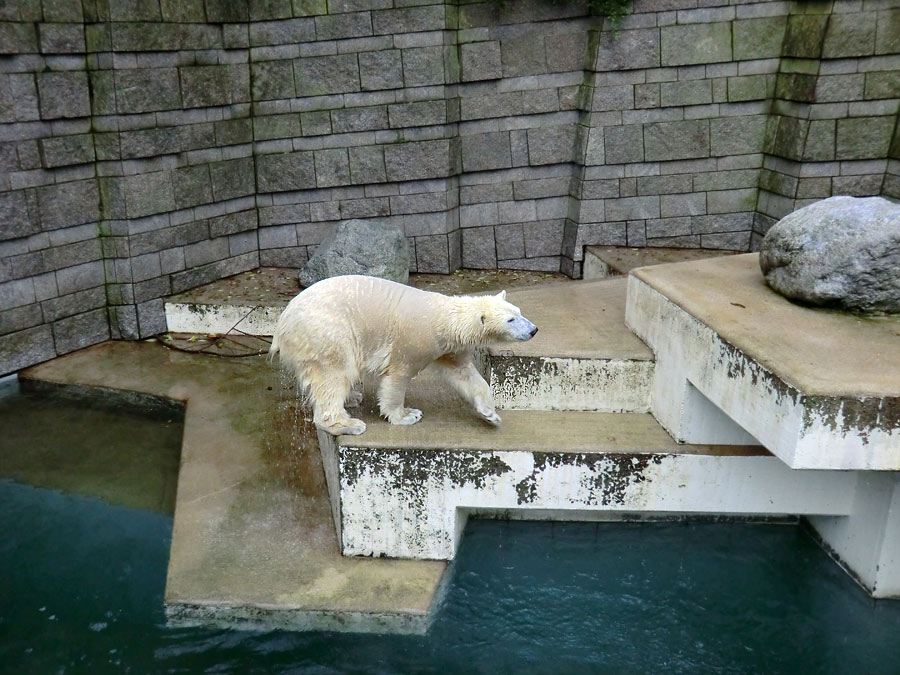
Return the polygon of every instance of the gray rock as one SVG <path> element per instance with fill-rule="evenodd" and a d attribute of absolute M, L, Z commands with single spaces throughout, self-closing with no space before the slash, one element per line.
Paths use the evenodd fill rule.
<path fill-rule="evenodd" d="M 409 278 L 410 256 L 407 240 L 400 229 L 387 222 L 375 220 L 350 220 L 340 222 L 335 228 L 321 243 L 314 254 L 300 271 L 299 281 L 305 288 L 322 279 L 340 275 L 359 274 L 379 277 L 406 284 Z"/>
<path fill-rule="evenodd" d="M 789 298 L 811 304 L 864 312 L 900 313 L 900 205 L 880 197 L 858 198 L 842 196 L 828 198 L 793 212 L 772 226 L 762 242 L 759 263 L 767 282 L 775 290 Z"/>

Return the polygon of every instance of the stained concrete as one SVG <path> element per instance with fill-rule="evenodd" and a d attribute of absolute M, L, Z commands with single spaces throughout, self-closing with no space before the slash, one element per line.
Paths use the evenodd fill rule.
<path fill-rule="evenodd" d="M 332 630 L 424 632 L 445 568 L 443 563 L 341 557 L 337 546 L 319 451 L 309 424 L 297 410 L 293 391 L 262 358 L 228 359 L 170 351 L 158 343 L 110 342 L 62 357 L 20 373 L 21 378 L 73 385 L 142 392 L 186 402 L 183 442 L 165 599 L 169 616 L 180 622 Z"/>
<path fill-rule="evenodd" d="M 808 395 L 900 397 L 900 316 L 867 318 L 844 312 L 805 307 L 788 300 L 767 286 L 758 265 L 758 253 L 636 269 L 633 274 L 716 332 L 721 339 Z"/>
<path fill-rule="evenodd" d="M 626 278 L 588 282 L 575 282 L 549 285 L 510 292 L 507 299 L 521 308 L 524 315 L 539 327 L 539 333 L 529 342 L 505 344 L 491 351 L 496 354 L 523 356 L 652 360 L 652 351 L 625 326 L 625 312 Z"/>

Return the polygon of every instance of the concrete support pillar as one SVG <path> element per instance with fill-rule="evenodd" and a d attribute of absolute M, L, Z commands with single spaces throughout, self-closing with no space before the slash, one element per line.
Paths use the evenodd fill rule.
<path fill-rule="evenodd" d="M 850 516 L 837 517 L 811 516 L 807 519 L 828 548 L 830 554 L 875 598 L 900 597 L 900 472 L 860 472 Z"/>

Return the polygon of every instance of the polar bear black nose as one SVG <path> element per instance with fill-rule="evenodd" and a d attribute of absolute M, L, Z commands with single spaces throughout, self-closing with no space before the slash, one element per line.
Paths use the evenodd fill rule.
<path fill-rule="evenodd" d="M 532 338 L 538 332 L 538 328 L 539 327 L 535 326 L 534 327 L 530 334 Z"/>

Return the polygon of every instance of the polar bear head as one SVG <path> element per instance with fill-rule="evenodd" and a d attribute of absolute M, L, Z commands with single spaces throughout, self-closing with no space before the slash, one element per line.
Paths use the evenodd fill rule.
<path fill-rule="evenodd" d="M 496 295 L 481 297 L 479 320 L 483 327 L 483 341 L 528 341 L 538 332 L 537 326 L 523 316 L 518 307 L 506 301 L 506 292 L 502 291 Z"/>

